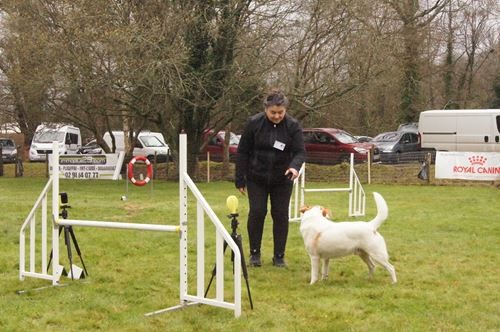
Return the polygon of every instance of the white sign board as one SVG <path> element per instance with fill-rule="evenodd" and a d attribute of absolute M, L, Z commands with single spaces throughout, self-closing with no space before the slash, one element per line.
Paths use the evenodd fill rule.
<path fill-rule="evenodd" d="M 478 180 L 491 181 L 500 180 L 500 153 L 492 152 L 440 152 L 439 150 L 436 154 L 435 169 L 435 178 L 448 179 L 455 179 Z"/>
<path fill-rule="evenodd" d="M 119 154 L 87 154 L 65 155 L 60 155 L 59 160 L 59 170 L 60 178 L 69 179 L 111 179 L 116 180 L 120 178 L 120 172 L 124 158 L 124 152 L 120 152 Z M 52 158 L 49 158 L 49 167 L 51 173 L 52 171 Z"/>

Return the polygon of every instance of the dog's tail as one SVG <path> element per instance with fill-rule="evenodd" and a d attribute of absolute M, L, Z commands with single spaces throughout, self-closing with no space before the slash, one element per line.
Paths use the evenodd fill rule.
<path fill-rule="evenodd" d="M 387 219 L 388 215 L 388 207 L 385 200 L 384 199 L 379 193 L 375 192 L 373 192 L 373 193 L 377 208 L 377 213 L 376 217 L 369 222 L 373 227 L 374 230 L 377 230 L 383 222 Z"/>

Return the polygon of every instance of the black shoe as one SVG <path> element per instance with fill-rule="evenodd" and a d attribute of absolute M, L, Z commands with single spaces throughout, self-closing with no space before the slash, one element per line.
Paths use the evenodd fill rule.
<path fill-rule="evenodd" d="M 272 262 L 273 260 L 273 265 L 277 267 L 287 267 L 286 262 L 285 264 L 284 256 L 282 255 L 277 255 L 273 257 Z"/>
<path fill-rule="evenodd" d="M 249 262 L 249 266 L 256 267 L 260 267 L 262 265 L 261 261 L 261 257 L 260 253 L 254 253 L 256 254 L 251 254 L 250 257 Z"/>

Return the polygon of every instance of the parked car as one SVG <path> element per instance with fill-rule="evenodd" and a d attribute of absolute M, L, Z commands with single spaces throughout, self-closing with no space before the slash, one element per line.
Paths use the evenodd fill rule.
<path fill-rule="evenodd" d="M 160 132 L 154 132 L 147 130 L 143 130 L 138 134 L 133 151 L 133 156 L 146 156 L 151 161 L 156 157 L 157 162 L 163 162 L 167 160 L 169 155 L 169 147 L 166 143 L 163 136 Z M 112 131 L 112 133 L 108 132 L 104 133 L 103 138 L 109 147 L 112 148 L 112 134 L 115 139 L 115 146 L 116 148 L 115 153 L 125 150 L 125 135 L 123 131 Z"/>
<path fill-rule="evenodd" d="M 303 129 L 305 147 L 306 151 L 306 162 L 324 164 L 334 164 L 350 161 L 350 154 L 353 153 L 355 162 L 365 162 L 373 145 L 369 143 L 360 143 L 354 136 L 343 130 L 332 128 L 312 128 L 308 129 Z"/>
<path fill-rule="evenodd" d="M 60 123 L 45 123 L 38 125 L 29 150 L 29 161 L 45 161 L 47 154 L 52 154 L 53 142 L 58 140 L 59 146 L 59 154 L 71 154 L 76 153 L 82 144 L 81 133 L 79 128 L 74 126 Z"/>
<path fill-rule="evenodd" d="M 9 138 L 0 138 L 0 143 L 2 147 L 2 158 L 3 162 L 15 162 L 17 157 L 17 149 L 14 140 L 13 140 Z"/>
<path fill-rule="evenodd" d="M 359 142 L 363 143 L 370 142 L 373 138 L 374 137 L 366 136 L 354 136 L 358 141 Z"/>
<path fill-rule="evenodd" d="M 418 133 L 401 131 L 397 131 L 393 132 L 385 132 L 378 135 L 370 142 L 375 144 L 373 161 L 390 162 L 398 163 L 406 159 L 412 159 L 410 158 L 404 158 L 405 154 L 413 153 L 421 150 L 420 142 Z M 417 155 L 415 159 L 419 159 Z"/>
<path fill-rule="evenodd" d="M 399 125 L 397 131 L 401 131 L 408 132 L 406 131 L 418 133 L 418 122 L 410 122 L 406 123 L 403 123 Z"/>
<path fill-rule="evenodd" d="M 204 148 L 200 154 L 200 159 L 203 160 L 207 159 L 207 152 L 211 153 L 210 154 L 210 160 L 219 162 L 223 160 L 224 146 L 225 137 L 226 131 L 220 131 L 215 135 L 213 130 L 207 130 L 204 134 L 204 139 L 208 141 Z M 232 132 L 231 131 L 229 141 L 229 157 L 230 161 L 234 161 L 236 157 L 238 145 L 240 140 L 239 136 Z"/>
<path fill-rule="evenodd" d="M 103 150 L 102 149 L 97 143 L 95 139 L 90 141 L 79 149 L 77 152 L 79 154 L 101 154 Z"/>
<path fill-rule="evenodd" d="M 423 149 L 432 149 L 444 151 L 492 152 L 500 152 L 500 109 L 471 109 L 467 110 L 435 110 L 425 111 L 420 113 L 419 124 L 422 146 Z"/>
<path fill-rule="evenodd" d="M 167 160 L 169 153 L 169 148 L 164 139 L 162 134 L 158 132 L 142 131 L 138 134 L 138 138 L 134 147 L 133 156 L 145 156 L 150 160 L 154 159 L 155 154 L 158 162 L 163 162 Z M 89 142 L 78 150 L 78 153 L 83 154 L 100 154 L 104 153 L 102 147 L 98 145 L 95 139 Z M 123 131 L 112 131 L 113 135 L 115 138 L 116 153 L 125 150 L 125 140 Z M 112 141 L 110 133 L 106 132 L 103 137 L 104 140 L 111 149 Z"/>

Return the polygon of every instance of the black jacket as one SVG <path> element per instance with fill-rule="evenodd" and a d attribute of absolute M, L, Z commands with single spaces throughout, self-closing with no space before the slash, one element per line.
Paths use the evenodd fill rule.
<path fill-rule="evenodd" d="M 236 169 L 235 184 L 237 188 L 246 187 L 247 180 L 262 184 L 280 184 L 290 181 L 284 174 L 288 168 L 293 168 L 299 171 L 305 160 L 305 151 L 303 138 L 302 127 L 297 120 L 286 114 L 284 118 L 279 124 L 275 124 L 268 120 L 264 111 L 249 118 L 239 143 L 236 164 Z"/>

